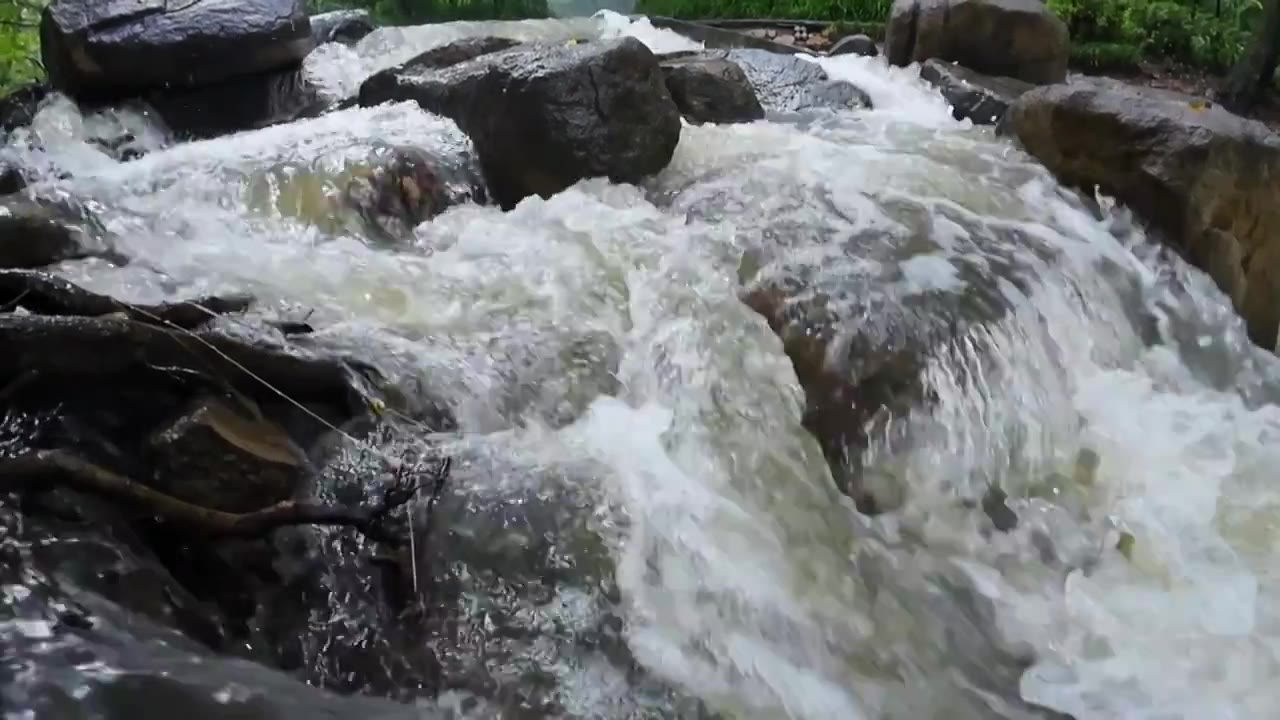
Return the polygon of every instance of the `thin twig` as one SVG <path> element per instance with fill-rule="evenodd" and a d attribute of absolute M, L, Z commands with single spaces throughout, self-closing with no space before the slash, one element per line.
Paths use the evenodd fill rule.
<path fill-rule="evenodd" d="M 387 490 L 381 502 L 368 506 L 357 507 L 290 500 L 279 502 L 259 510 L 243 513 L 230 513 L 193 504 L 141 484 L 63 450 L 40 450 L 0 461 L 0 483 L 13 483 L 28 488 L 38 480 L 105 497 L 144 511 L 192 533 L 216 536 L 262 536 L 282 527 L 300 525 L 349 526 L 373 540 L 399 545 L 399 539 L 390 535 L 381 524 L 387 515 L 410 500 L 417 491 L 417 486 L 403 481 Z M 448 473 L 448 462 L 442 462 L 436 472 Z"/>

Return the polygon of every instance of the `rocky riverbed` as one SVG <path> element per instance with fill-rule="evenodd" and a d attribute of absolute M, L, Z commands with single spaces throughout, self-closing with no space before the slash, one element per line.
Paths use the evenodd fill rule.
<path fill-rule="evenodd" d="M 58 0 L 42 21 L 51 86 L 26 88 L 0 102 L 0 348 L 0 701 L 8 718 L 570 717 L 575 718 L 966 718 L 1261 717 L 1276 703 L 1272 466 L 1280 427 L 1272 183 L 1275 135 L 1193 98 L 1067 77 L 1061 23 L 1033 0 L 904 0 L 895 6 L 882 52 L 869 38 L 809 50 L 720 27 L 618 16 L 377 29 L 358 13 L 308 17 L 290 0 L 208 0 L 180 8 Z"/>

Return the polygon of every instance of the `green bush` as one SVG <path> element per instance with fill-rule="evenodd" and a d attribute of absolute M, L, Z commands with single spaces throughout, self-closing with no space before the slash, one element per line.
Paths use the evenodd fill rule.
<path fill-rule="evenodd" d="M 0 95 L 14 87 L 43 76 L 43 68 L 39 60 L 38 24 L 43 0 L 0 0 Z"/>
<path fill-rule="evenodd" d="M 1093 72 L 1131 72 L 1137 69 L 1142 56 L 1141 50 L 1137 47 L 1121 43 L 1099 42 L 1072 44 L 1070 55 L 1070 64 L 1078 69 Z"/>
<path fill-rule="evenodd" d="M 1257 7 L 1257 0 L 1225 0 L 1225 6 L 1201 7 L 1185 0 L 1047 0 L 1048 6 L 1068 25 L 1073 43 L 1072 60 L 1082 69 L 1100 69 L 1128 63 L 1133 51 L 1152 59 L 1166 59 L 1189 64 L 1213 72 L 1222 72 L 1231 66 L 1239 56 L 1248 38 L 1248 29 Z"/>

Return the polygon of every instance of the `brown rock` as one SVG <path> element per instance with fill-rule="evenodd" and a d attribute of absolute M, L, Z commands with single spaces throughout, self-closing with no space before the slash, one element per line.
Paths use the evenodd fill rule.
<path fill-rule="evenodd" d="M 1196 98 L 1166 91 L 1141 88 L 1106 79 L 1089 80 L 1036 89 L 1023 95 L 1012 107 L 1006 121 L 1025 147 L 1065 183 L 1088 189 L 1095 187 L 1126 204 L 1163 233 L 1166 240 L 1194 264 L 1206 271 L 1232 300 L 1245 319 L 1251 339 L 1263 347 L 1275 349 L 1280 312 L 1280 138 L 1258 122 L 1246 120 Z"/>
<path fill-rule="evenodd" d="M 150 484 L 176 497 L 204 507 L 231 512 L 246 512 L 260 509 L 291 496 L 302 477 L 300 469 L 307 465 L 305 456 L 279 426 L 255 413 L 257 407 L 246 405 L 246 401 L 232 402 L 208 396 L 194 404 L 189 411 L 153 436 L 152 443 L 156 472 Z"/>
<path fill-rule="evenodd" d="M 935 58 L 952 61 L 989 75 L 1006 76 L 1037 84 L 1062 83 L 1066 77 L 1069 46 L 1069 34 L 1066 25 L 1038 0 L 895 0 L 887 30 L 885 46 L 889 63 L 900 66 Z"/>

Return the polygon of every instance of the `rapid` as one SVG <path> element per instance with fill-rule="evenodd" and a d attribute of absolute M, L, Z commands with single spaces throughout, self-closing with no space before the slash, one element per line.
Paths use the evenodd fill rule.
<path fill-rule="evenodd" d="M 878 720 L 1073 718 L 1080 720 L 1256 720 L 1276 716 L 1280 695 L 1280 360 L 1250 343 L 1228 300 L 1207 277 L 1148 239 L 1122 207 L 1089 208 L 1007 139 L 952 117 L 944 100 L 910 68 L 889 68 L 879 59 L 846 56 L 813 60 L 871 95 L 874 110 L 797 113 L 742 125 L 685 125 L 671 166 L 640 188 L 589 180 L 549 199 L 529 198 L 511 211 L 465 203 L 415 228 L 412 242 L 395 247 L 330 224 L 314 201 L 349 167 L 392 145 L 465 155 L 469 141 L 452 123 L 407 103 L 341 110 L 317 118 L 202 142 L 172 144 L 163 127 L 127 108 L 83 116 L 68 102 L 53 102 L 3 150 L 44 173 L 27 193 L 76 199 L 92 212 L 105 240 L 136 262 L 68 261 L 55 270 L 87 288 L 137 303 L 250 291 L 259 317 L 308 320 L 316 347 L 358 356 L 381 368 L 410 403 L 446 405 L 458 428 L 401 432 L 373 451 L 395 455 L 429 443 L 456 458 L 445 507 L 476 535 L 460 603 L 470 638 L 434 650 L 458 663 L 480 662 L 510 685 L 541 684 L 563 718 L 707 717 Z M 405 704 L 374 697 L 341 697 L 236 659 L 211 657 L 155 634 L 108 607 L 96 641 L 59 634 L 35 618 L 40 595 L 20 579 L 0 586 L 0 646 L 12 655 L 0 680 L 4 720 L 111 717 L 150 705 L 201 717 L 537 717 L 537 712 L 462 688 Z M 930 328 L 955 328 L 920 371 L 927 401 L 878 422 L 860 466 L 884 513 L 859 514 L 801 419 L 806 398 L 780 339 L 739 297 L 763 278 L 797 278 L 826 301 L 839 338 L 939 338 Z M 311 78 L 335 98 L 348 96 L 367 75 L 462 36 L 498 35 L 547 41 L 634 35 L 658 52 L 699 47 L 697 43 L 608 11 L 591 18 L 382 28 L 353 47 L 323 45 L 306 60 Z M 340 558 L 329 554 L 334 580 L 327 612 L 314 617 L 313 680 L 330 646 L 366 641 Z M 616 628 L 636 667 L 629 671 L 582 637 L 603 623 Z M 980 505 L 990 486 L 1000 486 L 1019 522 L 998 532 Z M 127 137 L 146 154 L 120 163 L 88 141 Z M 522 641 L 495 640 L 494 607 L 533 630 Z M 543 572 L 541 562 L 560 573 L 546 596 L 521 591 L 523 573 Z M 539 547 L 537 560 L 510 569 L 506 543 Z"/>

